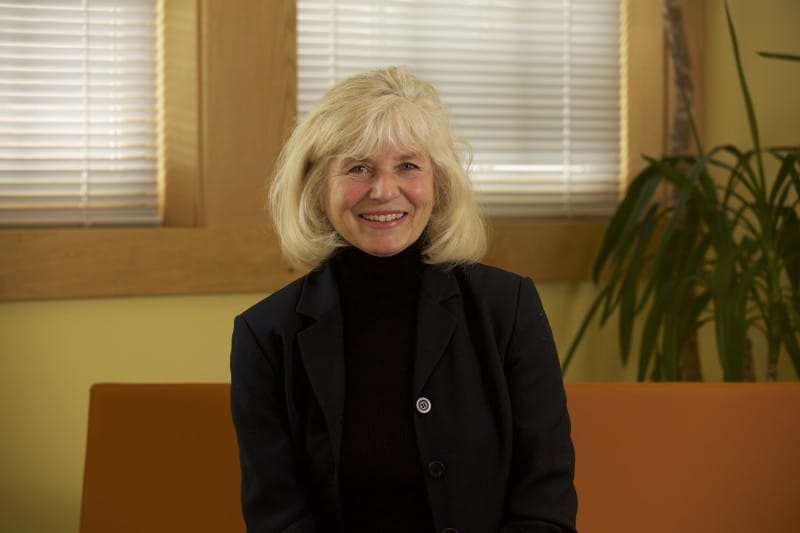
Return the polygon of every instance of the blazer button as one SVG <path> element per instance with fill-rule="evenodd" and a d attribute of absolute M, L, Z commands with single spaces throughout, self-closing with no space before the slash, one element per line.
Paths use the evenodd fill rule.
<path fill-rule="evenodd" d="M 431 403 L 429 399 L 425 397 L 419 397 L 416 402 L 416 407 L 417 411 L 421 414 L 426 414 L 430 412 L 431 408 Z"/>
<path fill-rule="evenodd" d="M 446 528 L 442 530 L 442 533 L 458 533 L 458 530 L 453 528 Z"/>
<path fill-rule="evenodd" d="M 446 471 L 445 466 L 442 462 L 437 460 L 432 460 L 427 466 L 427 471 L 430 476 L 435 479 L 442 479 Z"/>

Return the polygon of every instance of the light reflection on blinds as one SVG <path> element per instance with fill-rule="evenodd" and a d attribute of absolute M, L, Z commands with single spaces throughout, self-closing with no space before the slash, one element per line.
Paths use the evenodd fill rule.
<path fill-rule="evenodd" d="M 157 0 L 38 0 L 25 2 L 0 0 L 0 225 L 26 226 L 79 225 L 133 225 L 156 224 L 161 221 L 159 193 L 157 66 Z"/>
<path fill-rule="evenodd" d="M 605 215 L 613 211 L 621 191 L 621 17 L 619 0 L 298 0 L 298 114 L 302 117 L 334 82 L 365 69 L 401 64 L 435 85 L 448 109 L 455 132 L 471 142 L 474 157 L 471 174 L 477 195 L 488 213 L 495 215 Z"/>

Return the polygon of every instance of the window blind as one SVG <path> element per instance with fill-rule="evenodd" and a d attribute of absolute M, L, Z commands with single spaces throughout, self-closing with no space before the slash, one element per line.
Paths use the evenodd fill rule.
<path fill-rule="evenodd" d="M 158 17 L 157 0 L 35 0 L 11 2 L 0 0 L 0 225 L 143 225 L 161 222 L 159 201 L 158 114 Z"/>
<path fill-rule="evenodd" d="M 437 87 L 456 134 L 469 140 L 473 150 L 471 175 L 478 198 L 489 215 L 604 215 L 612 212 L 621 194 L 621 59 L 622 41 L 620 0 L 298 0 L 298 116 L 303 116 L 332 84 L 346 76 L 371 68 L 402 64 Z"/>

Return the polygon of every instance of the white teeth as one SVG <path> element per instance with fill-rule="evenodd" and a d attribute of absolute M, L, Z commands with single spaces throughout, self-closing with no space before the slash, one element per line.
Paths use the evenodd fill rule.
<path fill-rule="evenodd" d="M 360 215 L 364 218 L 370 221 L 374 221 L 383 222 L 393 221 L 403 217 L 405 213 L 392 213 L 394 214 L 382 215 L 376 215 L 366 214 Z"/>

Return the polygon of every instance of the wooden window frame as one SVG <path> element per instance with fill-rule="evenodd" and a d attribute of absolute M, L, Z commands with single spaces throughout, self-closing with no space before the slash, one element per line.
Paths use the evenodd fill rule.
<path fill-rule="evenodd" d="M 282 143 L 294 123 L 296 89 L 295 0 L 242 0 L 234 5 L 210 0 L 166 0 L 164 16 L 166 55 L 164 112 L 169 126 L 165 131 L 165 223 L 162 227 L 133 228 L 0 229 L 0 300 L 249 292 L 269 293 L 300 275 L 282 260 L 277 239 L 269 226 L 264 209 L 265 184 Z M 624 79 L 627 107 L 623 128 L 628 175 L 641 167 L 641 153 L 660 154 L 665 138 L 667 68 L 661 29 L 661 1 L 622 0 L 628 28 L 627 57 Z M 528 275 L 539 281 L 566 281 L 587 279 L 607 221 L 603 219 L 568 218 L 560 219 L 491 219 L 491 246 L 485 262 Z"/>

